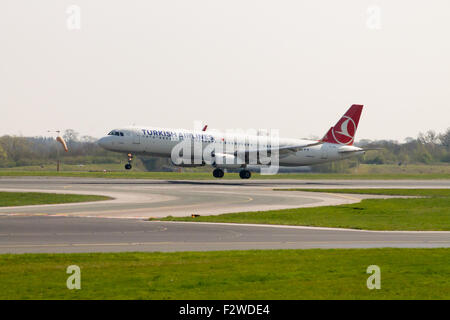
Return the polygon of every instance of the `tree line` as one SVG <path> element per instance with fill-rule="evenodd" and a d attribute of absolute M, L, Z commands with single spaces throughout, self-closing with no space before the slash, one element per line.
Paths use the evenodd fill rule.
<path fill-rule="evenodd" d="M 126 157 L 122 154 L 107 151 L 97 145 L 95 138 L 88 136 L 80 136 L 75 130 L 69 129 L 64 132 L 63 137 L 69 146 L 69 152 L 65 153 L 53 137 L 26 137 L 5 135 L 0 137 L 0 167 L 7 168 L 53 164 L 57 161 L 58 153 L 62 162 L 66 164 L 118 164 L 126 161 Z M 330 172 L 338 172 L 356 166 L 360 163 L 373 164 L 396 164 L 400 165 L 415 164 L 427 164 L 450 163 L 450 128 L 442 133 L 437 133 L 431 130 L 425 133 L 421 133 L 415 138 L 407 138 L 404 143 L 390 140 L 360 140 L 356 145 L 361 147 L 374 148 L 381 148 L 381 150 L 369 152 L 365 155 L 355 159 L 321 165 L 313 167 L 313 171 Z M 150 171 L 164 171 L 171 170 L 168 159 L 163 159 L 151 157 L 137 157 L 137 164 Z"/>

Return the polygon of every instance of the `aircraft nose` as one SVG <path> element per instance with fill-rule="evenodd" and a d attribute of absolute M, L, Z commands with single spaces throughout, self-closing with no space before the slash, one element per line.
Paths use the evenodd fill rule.
<path fill-rule="evenodd" d="M 107 138 L 105 137 L 100 138 L 97 142 L 97 143 L 100 147 L 105 148 L 107 145 L 107 140 L 106 142 Z"/>

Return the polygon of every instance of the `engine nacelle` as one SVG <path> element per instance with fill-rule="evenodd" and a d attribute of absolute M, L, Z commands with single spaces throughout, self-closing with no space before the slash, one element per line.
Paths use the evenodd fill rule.
<path fill-rule="evenodd" d="M 212 166 L 214 166 L 218 168 L 222 168 L 227 169 L 225 168 L 234 169 L 244 167 L 245 165 L 242 160 L 235 156 L 230 154 L 215 154 L 212 160 Z"/>

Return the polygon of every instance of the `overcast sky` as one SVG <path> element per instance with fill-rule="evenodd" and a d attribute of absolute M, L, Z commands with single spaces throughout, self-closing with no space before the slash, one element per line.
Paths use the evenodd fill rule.
<path fill-rule="evenodd" d="M 284 137 L 322 137 L 352 103 L 365 104 L 356 139 L 393 139 L 400 140 L 431 128 L 442 133 L 450 124 L 450 1 L 362 0 L 324 1 L 276 0 L 144 0 L 140 1 L 84 0 L 1 0 L 0 7 L 0 134 L 28 135 L 48 135 L 47 130 L 72 128 L 84 135 L 99 137 L 114 128 L 133 124 L 174 128 L 192 128 L 194 120 L 200 120 L 217 129 L 240 128 L 277 128 Z"/>

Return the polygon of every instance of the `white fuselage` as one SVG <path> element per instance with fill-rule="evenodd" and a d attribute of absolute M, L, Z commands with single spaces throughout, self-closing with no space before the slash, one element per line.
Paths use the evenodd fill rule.
<path fill-rule="evenodd" d="M 180 129 L 173 129 L 149 127 L 130 127 L 111 131 L 108 135 L 100 139 L 98 143 L 102 147 L 110 151 L 170 158 L 174 147 L 183 141 L 189 140 L 193 143 L 199 144 L 203 150 L 210 145 L 213 144 L 222 148 L 224 154 L 232 154 L 236 155 L 236 152 L 242 150 L 258 150 L 261 148 L 278 148 L 293 146 L 313 144 L 318 141 L 297 139 L 281 138 L 274 140 L 269 137 L 260 135 L 226 134 L 210 131 L 205 132 Z M 279 166 L 301 166 L 310 165 L 333 161 L 340 160 L 364 153 L 362 149 L 352 146 L 329 143 L 323 143 L 308 147 L 292 152 L 279 153 Z"/>

